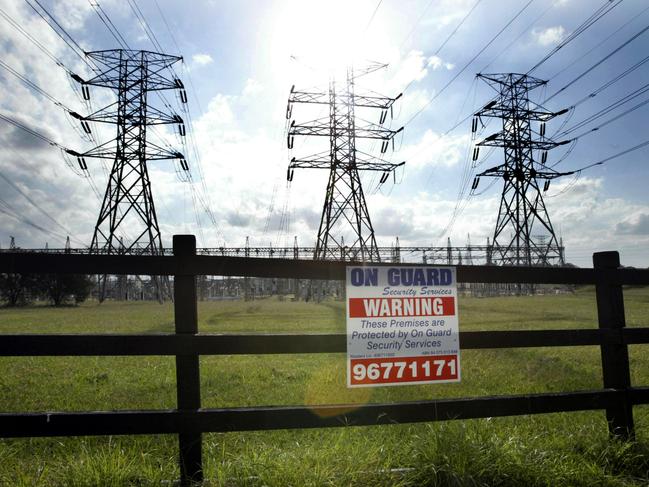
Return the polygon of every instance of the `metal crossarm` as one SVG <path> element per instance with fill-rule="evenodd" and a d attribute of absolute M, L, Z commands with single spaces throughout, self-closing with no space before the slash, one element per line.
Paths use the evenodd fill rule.
<path fill-rule="evenodd" d="M 344 260 L 381 261 L 360 177 L 359 171 L 376 171 L 383 172 L 378 184 L 384 183 L 396 168 L 403 166 L 405 162 L 393 163 L 360 151 L 357 146 L 357 140 L 370 140 L 381 141 L 380 150 L 382 154 L 388 150 L 391 141 L 394 150 L 394 139 L 404 128 L 394 130 L 383 126 L 396 101 L 401 95 L 394 98 L 371 94 L 357 94 L 355 88 L 356 79 L 386 66 L 374 64 L 354 74 L 351 68 L 347 70 L 346 82 L 340 89 L 333 79 L 326 91 L 300 91 L 292 87 L 289 97 L 286 114 L 287 119 L 292 119 L 294 103 L 329 105 L 329 116 L 303 123 L 292 120 L 287 129 L 287 146 L 292 150 L 295 136 L 327 137 L 329 141 L 329 151 L 305 157 L 292 157 L 288 166 L 287 179 L 292 181 L 295 169 L 329 169 L 329 175 L 318 235 L 313 257 L 317 260 L 327 259 Z M 380 109 L 378 124 L 364 120 L 356 116 L 356 110 L 360 109 Z"/>
<path fill-rule="evenodd" d="M 498 94 L 497 98 L 488 103 L 476 113 L 472 125 L 472 131 L 476 134 L 479 120 L 486 117 L 502 119 L 502 130 L 487 137 L 477 143 L 473 151 L 473 160 L 477 162 L 480 147 L 503 147 L 505 163 L 485 170 L 476 176 L 471 189 L 476 190 L 481 176 L 502 178 L 504 183 L 498 216 L 493 236 L 493 255 L 489 256 L 489 261 L 506 265 L 548 265 L 564 263 L 564 256 L 550 219 L 543 197 L 552 179 L 575 173 L 555 171 L 546 165 L 548 151 L 571 141 L 556 141 L 544 134 L 546 122 L 568 111 L 551 112 L 529 100 L 529 91 L 547 83 L 543 80 L 516 73 L 499 74 L 479 74 Z M 532 122 L 539 123 L 538 130 L 533 130 Z M 538 181 L 544 181 L 541 188 Z"/>
<path fill-rule="evenodd" d="M 155 255 L 163 254 L 162 241 L 155 208 L 147 165 L 149 161 L 178 159 L 183 170 L 189 169 L 183 155 L 174 149 L 154 144 L 148 136 L 147 128 L 154 125 L 177 124 L 180 135 L 185 135 L 184 121 L 179 115 L 158 109 L 152 105 L 150 93 L 163 90 L 179 90 L 180 102 L 186 102 L 186 94 L 182 82 L 173 75 L 172 66 L 183 58 L 155 52 L 117 49 L 86 53 L 97 67 L 96 75 L 86 81 L 76 74 L 71 77 L 81 84 L 83 97 L 90 100 L 89 86 L 107 88 L 116 91 L 118 100 L 86 116 L 70 113 L 73 117 L 79 120 L 85 132 L 91 133 L 89 122 L 109 123 L 116 126 L 116 137 L 82 153 L 68 150 L 69 154 L 76 156 L 81 170 L 87 170 L 86 158 L 113 159 L 113 164 L 89 251 L 95 253 L 121 253 L 128 249 L 136 249 Z M 155 278 L 155 284 L 160 300 L 166 293 L 167 285 Z M 100 280 L 100 300 L 105 295 L 105 275 Z M 130 235 L 125 244 L 123 235 Z"/>
<path fill-rule="evenodd" d="M 329 137 L 333 136 L 337 127 L 332 128 L 327 120 L 326 124 L 323 120 L 317 120 L 312 122 L 304 124 L 298 124 L 293 121 L 288 132 L 289 136 L 301 135 L 310 136 L 320 136 Z M 355 138 L 360 139 L 390 140 L 403 130 L 403 127 L 396 130 L 387 129 L 375 124 L 368 124 L 367 126 L 355 126 Z"/>

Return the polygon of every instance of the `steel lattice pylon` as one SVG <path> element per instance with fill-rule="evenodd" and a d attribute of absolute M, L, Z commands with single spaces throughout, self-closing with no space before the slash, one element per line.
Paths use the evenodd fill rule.
<path fill-rule="evenodd" d="M 187 99 L 182 82 L 170 75 L 172 65 L 183 58 L 154 52 L 117 49 L 86 53 L 98 68 L 94 77 L 85 80 L 74 74 L 73 79 L 81 83 L 84 98 L 89 99 L 89 86 L 108 88 L 116 91 L 117 101 L 86 116 L 72 113 L 73 117 L 79 119 L 84 130 L 90 134 L 90 122 L 112 123 L 118 128 L 116 137 L 83 153 L 67 151 L 77 157 L 82 170 L 87 168 L 85 158 L 110 159 L 114 161 L 91 243 L 91 252 L 145 254 L 160 255 L 163 249 L 147 165 L 148 161 L 178 159 L 183 170 L 189 169 L 181 152 L 159 146 L 147 139 L 147 127 L 155 125 L 176 124 L 181 135 L 185 135 L 184 122 L 179 115 L 161 111 L 152 106 L 148 99 L 150 93 L 173 89 L 180 89 L 180 100 L 186 104 Z M 158 278 L 153 277 L 159 298 L 163 297 L 165 287 Z M 100 288 L 100 297 L 104 296 L 105 276 Z M 130 238 L 123 238 L 131 233 Z"/>
<path fill-rule="evenodd" d="M 563 252 L 552 225 L 543 197 L 543 192 L 547 191 L 551 180 L 574 172 L 558 172 L 547 166 L 547 151 L 570 141 L 557 142 L 545 136 L 545 122 L 568 111 L 550 112 L 529 100 L 529 91 L 545 84 L 545 81 L 522 74 L 507 73 L 503 74 L 479 74 L 478 76 L 498 92 L 498 97 L 475 114 L 472 129 L 476 133 L 478 124 L 484 116 L 502 119 L 502 131 L 491 135 L 476 144 L 473 154 L 474 162 L 478 159 L 480 146 L 499 147 L 504 149 L 505 164 L 490 168 L 477 175 L 472 188 L 476 190 L 480 176 L 499 177 L 504 181 L 498 217 L 493 236 L 491 261 L 505 265 L 551 265 L 564 264 Z M 539 122 L 538 130 L 533 129 L 532 122 Z M 539 180 L 544 180 L 543 189 L 539 185 Z"/>
<path fill-rule="evenodd" d="M 294 120 L 290 123 L 288 133 L 288 148 L 292 149 L 295 135 L 329 137 L 329 150 L 304 158 L 292 158 L 288 167 L 287 179 L 292 182 L 294 168 L 329 169 L 329 177 L 314 254 L 316 260 L 332 260 L 381 261 L 360 177 L 359 171 L 378 171 L 383 172 L 379 183 L 385 182 L 392 171 L 406 162 L 395 164 L 361 151 L 357 146 L 357 139 L 381 140 L 381 153 L 386 152 L 395 135 L 404 129 L 393 130 L 382 127 L 397 98 L 355 94 L 355 80 L 359 77 L 385 67 L 385 65 L 373 65 L 356 74 L 352 68 L 347 69 L 345 84 L 340 88 L 334 79 L 330 81 L 328 90 L 323 92 L 296 91 L 293 86 L 288 102 L 287 119 L 291 119 L 293 103 L 320 104 L 329 105 L 329 116 L 302 124 L 297 124 Z M 358 126 L 355 111 L 358 107 L 380 109 L 379 125 L 367 122 Z M 348 233 L 348 241 L 344 241 L 344 232 Z"/>

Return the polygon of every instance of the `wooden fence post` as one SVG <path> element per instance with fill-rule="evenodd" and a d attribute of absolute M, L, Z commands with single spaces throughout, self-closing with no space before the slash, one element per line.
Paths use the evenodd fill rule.
<path fill-rule="evenodd" d="M 610 434 L 616 437 L 634 440 L 634 425 L 632 405 L 628 392 L 631 385 L 628 349 L 627 344 L 601 344 L 601 351 L 604 388 L 618 389 L 622 391 L 621 399 L 606 409 L 606 413 Z M 618 251 L 593 253 L 593 260 L 596 276 L 596 294 L 599 329 L 620 330 L 625 327 L 624 301 L 622 287 L 617 278 L 617 269 L 621 266 Z"/>
<path fill-rule="evenodd" d="M 197 306 L 196 275 L 180 274 L 184 268 L 183 259 L 196 254 L 196 241 L 194 235 L 173 235 L 173 251 L 178 260 L 177 273 L 174 277 L 174 300 L 175 330 L 176 334 L 194 334 L 198 332 L 197 319 Z M 199 356 L 196 354 L 176 355 L 176 371 L 177 401 L 178 409 L 182 411 L 197 411 L 201 406 Z M 203 480 L 202 461 L 202 435 L 200 431 L 186 429 L 179 434 L 181 486 L 188 486 Z"/>

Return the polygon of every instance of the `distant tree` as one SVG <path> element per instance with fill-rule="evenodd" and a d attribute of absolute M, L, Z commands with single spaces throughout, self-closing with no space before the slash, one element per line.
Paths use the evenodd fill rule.
<path fill-rule="evenodd" d="M 43 276 L 41 283 L 41 291 L 44 297 L 50 301 L 55 306 L 59 306 L 72 303 L 79 304 L 87 299 L 93 287 L 93 282 L 90 276 L 75 274 L 51 274 Z"/>
<path fill-rule="evenodd" d="M 30 274 L 4 273 L 0 275 L 0 297 L 4 300 L 6 305 L 11 307 L 27 305 L 38 293 L 39 287 L 37 276 Z"/>

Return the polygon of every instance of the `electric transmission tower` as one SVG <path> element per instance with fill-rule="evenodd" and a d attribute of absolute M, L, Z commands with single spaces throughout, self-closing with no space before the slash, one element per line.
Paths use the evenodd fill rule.
<path fill-rule="evenodd" d="M 155 125 L 176 124 L 181 137 L 186 134 L 183 120 L 165 101 L 166 111 L 162 111 L 151 105 L 150 94 L 167 90 L 179 90 L 180 102 L 187 103 L 187 96 L 182 82 L 173 75 L 172 66 L 183 58 L 154 52 L 117 49 L 86 53 L 98 68 L 94 77 L 87 80 L 73 74 L 74 79 L 81 84 L 83 97 L 90 100 L 89 86 L 107 88 L 116 92 L 117 100 L 87 116 L 71 113 L 73 117 L 79 119 L 82 127 L 87 133 L 91 132 L 89 121 L 116 125 L 116 137 L 83 153 L 67 150 L 71 155 L 76 156 L 82 170 L 87 169 L 85 158 L 109 159 L 114 161 L 93 236 L 90 251 L 94 253 L 122 254 L 127 253 L 158 255 L 163 253 L 163 249 L 147 165 L 149 161 L 177 159 L 183 171 L 189 170 L 183 154 L 168 147 L 162 147 L 149 140 L 147 128 Z M 164 292 L 162 282 L 154 276 L 154 284 L 160 300 Z M 100 281 L 100 297 L 105 296 L 105 275 Z"/>
<path fill-rule="evenodd" d="M 529 100 L 528 92 L 548 82 L 523 74 L 508 73 L 504 74 L 479 74 L 478 76 L 490 85 L 499 95 L 476 113 L 472 125 L 472 132 L 476 132 L 478 124 L 485 117 L 502 119 L 502 131 L 491 135 L 479 142 L 473 152 L 473 161 L 478 160 L 480 146 L 504 148 L 504 164 L 487 169 L 476 176 L 471 189 L 477 189 L 480 176 L 502 178 L 504 183 L 496 226 L 493 235 L 491 261 L 505 265 L 536 266 L 564 264 L 563 250 L 558 241 L 543 198 L 543 193 L 549 188 L 551 180 L 574 172 L 558 172 L 546 165 L 549 150 L 571 141 L 556 142 L 546 135 L 546 122 L 569 111 L 551 112 Z M 533 123 L 538 123 L 538 128 L 533 128 Z"/>
<path fill-rule="evenodd" d="M 382 68 L 387 65 L 372 65 L 356 73 L 351 67 L 347 69 L 345 83 L 337 84 L 334 78 L 330 80 L 328 90 L 316 92 L 291 90 L 288 102 L 286 118 L 291 120 L 293 104 L 297 103 L 329 105 L 329 116 L 304 123 L 298 123 L 294 120 L 290 123 L 287 138 L 288 147 L 292 150 L 295 135 L 328 137 L 330 149 L 304 158 L 293 157 L 288 165 L 287 179 L 292 182 L 294 169 L 300 168 L 329 170 L 329 176 L 314 255 L 315 260 L 338 260 L 381 261 L 359 173 L 361 171 L 383 171 L 378 184 L 384 183 L 396 167 L 402 166 L 406 162 L 394 163 L 374 157 L 360 148 L 356 143 L 361 139 L 381 141 L 381 154 L 386 153 L 391 141 L 394 149 L 394 136 L 404 129 L 392 130 L 383 126 L 394 103 L 401 95 L 394 98 L 372 95 L 355 94 L 355 81 L 360 77 Z M 357 108 L 380 110 L 378 124 L 361 120 L 356 113 Z"/>

